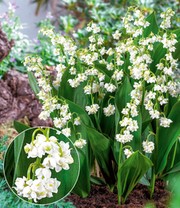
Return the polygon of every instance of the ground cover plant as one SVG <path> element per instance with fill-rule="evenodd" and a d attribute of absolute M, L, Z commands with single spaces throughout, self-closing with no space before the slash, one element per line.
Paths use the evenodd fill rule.
<path fill-rule="evenodd" d="M 29 75 L 31 86 L 43 104 L 42 111 L 40 115 L 40 119 L 52 118 L 55 127 L 68 137 L 80 147 L 79 152 L 81 164 L 81 173 L 73 192 L 85 197 L 89 192 L 91 179 L 97 183 L 106 183 L 112 191 L 118 191 L 118 201 L 123 204 L 137 183 L 141 183 L 148 186 L 151 198 L 153 197 L 155 182 L 159 179 L 163 179 L 172 173 L 179 172 L 179 127 L 180 121 L 178 116 L 180 107 L 177 83 L 174 80 L 174 72 L 178 66 L 179 30 L 171 30 L 171 19 L 175 14 L 170 8 L 160 14 L 161 22 L 157 23 L 155 13 L 147 14 L 135 7 L 129 7 L 127 13 L 123 18 L 122 27 L 111 33 L 111 44 L 104 44 L 105 40 L 101 32 L 101 25 L 91 22 L 86 29 L 89 34 L 89 45 L 79 46 L 72 38 L 54 32 L 52 28 L 46 27 L 41 29 L 40 33 L 49 38 L 50 44 L 54 45 L 59 62 L 52 75 L 51 71 L 46 69 L 43 64 L 43 57 L 33 56 L 26 57 L 25 62 Z M 94 165 L 94 161 L 97 161 L 103 177 L 91 176 L 91 170 Z M 83 186 L 86 181 L 87 187 Z"/>

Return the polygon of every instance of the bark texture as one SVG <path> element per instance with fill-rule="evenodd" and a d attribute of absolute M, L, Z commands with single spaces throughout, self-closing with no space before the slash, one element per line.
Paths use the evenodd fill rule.
<path fill-rule="evenodd" d="M 13 40 L 9 41 L 8 40 L 6 34 L 2 31 L 1 24 L 0 27 L 0 62 L 7 56 L 8 56 L 9 53 L 14 44 L 14 41 Z"/>

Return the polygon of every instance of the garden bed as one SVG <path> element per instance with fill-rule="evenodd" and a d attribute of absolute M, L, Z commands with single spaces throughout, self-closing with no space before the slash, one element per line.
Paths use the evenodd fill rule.
<path fill-rule="evenodd" d="M 165 189 L 165 185 L 163 181 L 158 181 L 156 184 L 153 200 L 148 199 L 150 198 L 149 193 L 146 186 L 141 185 L 137 185 L 133 192 L 130 194 L 125 204 L 120 206 L 118 204 L 117 198 L 117 194 L 115 194 L 111 192 L 104 186 L 97 186 L 93 185 L 91 189 L 91 191 L 89 197 L 85 198 L 80 198 L 79 196 L 75 195 L 68 196 L 68 201 L 71 201 L 78 208 L 119 208 L 117 207 L 126 208 L 141 208 L 145 207 L 146 204 L 155 204 L 156 208 L 166 208 L 168 207 L 168 203 L 170 196 L 170 192 L 169 192 Z"/>
<path fill-rule="evenodd" d="M 55 30 L 49 15 L 40 24 L 40 29 L 36 43 L 32 43 L 22 34 L 17 32 L 17 38 L 15 33 L 18 22 L 14 15 L 15 7 L 10 4 L 9 11 L 0 17 L 3 31 L 0 35 L 0 59 L 1 63 L 0 78 L 0 118 L 0 150 L 0 172 L 3 178 L 3 164 L 4 162 L 4 172 L 8 185 L 14 189 L 17 195 L 30 202 L 47 206 L 53 202 L 52 207 L 59 207 L 57 201 L 65 197 L 73 188 L 73 193 L 65 199 L 68 204 L 72 202 L 76 208 L 114 208 L 119 207 L 126 208 L 167 208 L 174 208 L 179 207 L 179 194 L 180 178 L 178 179 L 180 167 L 180 144 L 179 135 L 180 111 L 179 91 L 177 79 L 180 39 L 176 16 L 177 7 L 168 8 L 153 12 L 145 8 L 121 5 L 123 10 L 119 12 L 119 6 L 115 4 L 113 8 L 103 0 L 100 11 L 112 9 L 113 13 L 97 13 L 95 4 L 89 5 L 91 10 L 96 12 L 87 15 L 89 24 L 82 23 L 82 31 L 71 32 L 73 28 L 80 27 L 77 23 L 71 23 L 72 18 L 62 19 L 64 27 L 60 28 L 61 32 Z M 13 202 L 6 205 L 6 199 L 0 196 L 3 207 L 14 207 Z M 95 179 L 91 178 L 93 168 L 96 170 Z M 107 187 L 114 187 L 115 193 L 110 192 Z M 10 142 L 11 144 L 5 156 L 4 152 Z M 11 143 L 18 133 L 22 133 Z M 17 70 L 28 74 L 20 74 Z M 96 184 L 103 184 L 103 186 L 91 185 Z M 17 197 L 20 204 L 24 203 Z M 23 124 L 14 121 L 21 120 Z M 78 196 L 88 196 L 86 199 Z M 55 129 L 48 128 L 53 125 Z M 83 10 L 87 5 L 82 5 Z M 86 23 L 86 15 L 83 19 Z M 8 194 L 12 194 L 8 188 Z M 1 180 L 6 184 L 4 178 Z"/>

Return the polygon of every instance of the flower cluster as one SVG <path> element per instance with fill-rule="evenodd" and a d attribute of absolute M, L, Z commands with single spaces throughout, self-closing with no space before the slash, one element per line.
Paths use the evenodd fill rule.
<path fill-rule="evenodd" d="M 152 152 L 154 149 L 154 143 L 150 141 L 143 141 L 143 146 L 144 152 L 148 153 L 152 153 Z"/>
<path fill-rule="evenodd" d="M 128 158 L 133 154 L 133 151 L 132 151 L 127 148 L 125 148 L 124 151 L 125 156 Z"/>
<path fill-rule="evenodd" d="M 167 29 L 171 27 L 171 19 L 174 15 L 175 13 L 176 12 L 172 11 L 172 9 L 169 9 L 164 12 L 162 12 L 160 16 L 163 20 L 161 23 L 160 27 L 163 29 Z"/>
<path fill-rule="evenodd" d="M 33 135 L 31 144 L 26 144 L 24 147 L 25 152 L 28 154 L 28 158 L 36 158 L 36 161 L 33 163 L 31 163 L 28 169 L 27 178 L 25 176 L 16 178 L 15 185 L 14 189 L 16 190 L 18 195 L 24 197 L 29 199 L 27 200 L 32 200 L 35 202 L 42 199 L 47 197 L 49 198 L 53 196 L 53 193 L 57 193 L 61 182 L 55 178 L 51 178 L 52 173 L 51 170 L 56 170 L 54 171 L 59 172 L 62 170 L 68 170 L 71 168 L 68 166 L 74 162 L 73 158 L 71 155 L 71 150 L 68 142 L 66 143 L 63 141 L 58 142 L 57 138 L 54 136 L 50 136 L 38 133 L 35 138 L 35 140 Z M 31 170 L 33 174 L 33 177 L 30 176 Z"/>
<path fill-rule="evenodd" d="M 71 164 L 73 163 L 73 159 L 69 148 L 69 143 L 66 143 L 62 141 L 58 142 L 57 138 L 55 136 L 51 136 L 48 138 L 42 134 L 37 134 L 36 139 L 29 144 L 26 144 L 24 148 L 26 153 L 28 154 L 28 158 L 42 158 L 43 156 L 47 156 L 43 159 L 42 164 L 45 168 L 54 169 L 55 169 L 56 172 L 60 172 L 63 169 L 68 170 L 69 168 L 69 164 Z"/>
<path fill-rule="evenodd" d="M 122 129 L 120 134 L 116 134 L 116 140 L 122 143 L 130 142 L 133 138 L 133 134 L 130 134 L 138 129 L 138 125 L 137 121 L 132 118 L 139 115 L 138 108 L 139 105 L 143 104 L 145 108 L 149 113 L 151 119 L 159 119 L 159 125 L 165 127 L 169 127 L 172 122 L 171 120 L 166 118 L 160 107 L 168 103 L 168 98 L 167 93 L 174 97 L 177 96 L 177 85 L 172 79 L 174 72 L 173 72 L 177 67 L 177 61 L 173 58 L 172 54 L 175 50 L 175 45 L 177 42 L 175 34 L 170 34 L 164 33 L 163 35 L 150 33 L 148 37 L 141 36 L 143 32 L 144 28 L 149 27 L 149 22 L 146 22 L 140 10 L 136 10 L 133 17 L 130 12 L 124 19 L 125 26 L 127 34 L 133 34 L 123 42 L 119 41 L 116 48 L 116 52 L 120 53 L 123 58 L 122 53 L 129 53 L 129 58 L 130 64 L 128 68 L 131 76 L 135 81 L 133 86 L 134 88 L 131 92 L 131 100 L 122 111 L 123 117 L 120 123 Z M 151 70 L 151 65 L 153 61 L 151 51 L 155 48 L 152 46 L 156 43 L 162 43 L 163 47 L 167 49 L 167 51 L 165 55 L 156 66 L 161 73 L 156 73 Z M 173 13 L 172 10 L 169 10 L 161 15 L 166 23 L 162 23 L 167 27 L 171 25 L 167 26 Z M 154 148 L 153 141 L 149 143 L 143 143 L 144 151 L 151 153 Z M 153 84 L 150 90 L 145 90 L 145 85 Z M 138 44 L 134 44 L 134 41 L 137 36 L 139 36 Z"/>
<path fill-rule="evenodd" d="M 79 138 L 81 139 L 76 140 L 74 144 L 75 146 L 81 149 L 85 146 L 83 145 L 86 145 L 86 140 Z"/>
<path fill-rule="evenodd" d="M 45 120 L 51 116 L 51 114 L 54 114 L 53 121 L 54 126 L 59 129 L 61 129 L 60 133 L 64 134 L 67 138 L 71 136 L 71 128 L 68 126 L 71 122 L 74 126 L 78 126 L 82 123 L 80 117 L 75 115 L 73 116 L 69 108 L 69 106 L 64 99 L 60 99 L 57 95 L 55 97 L 52 93 L 52 85 L 51 81 L 50 72 L 44 69 L 42 62 L 42 59 L 39 57 L 33 57 L 27 56 L 25 60 L 24 64 L 27 68 L 27 70 L 33 72 L 36 79 L 39 87 L 40 87 L 40 90 L 38 94 L 37 94 L 39 98 L 42 102 L 43 103 L 42 110 L 39 116 L 40 119 Z M 57 78 L 54 82 L 53 80 L 54 87 L 61 81 L 63 74 L 65 70 L 65 65 L 61 64 L 59 64 L 55 69 L 57 73 L 56 76 L 60 78 L 57 84 Z M 80 146 L 82 147 L 86 144 L 84 143 Z M 64 71 L 61 71 L 60 69 L 64 68 Z M 66 50 L 68 50 L 68 46 L 66 46 Z M 52 33 L 48 32 L 46 33 L 50 34 Z M 71 55 L 73 54 L 71 50 Z"/>
<path fill-rule="evenodd" d="M 100 131 L 101 126 L 98 123 L 103 114 L 107 117 L 112 116 L 120 109 L 119 124 L 113 136 L 120 143 L 125 144 L 132 141 L 136 132 L 139 128 L 138 117 L 143 109 L 148 115 L 149 120 L 157 119 L 157 124 L 165 128 L 170 127 L 172 120 L 166 117 L 164 110 L 166 105 L 169 101 L 169 97 L 175 97 L 178 95 L 177 90 L 177 85 L 174 79 L 174 72 L 177 67 L 177 61 L 173 56 L 173 51 L 175 53 L 176 35 L 163 30 L 170 27 L 170 20 L 173 15 L 173 11 L 169 9 L 160 16 L 163 18 L 160 29 L 152 29 L 149 33 L 150 25 L 149 21 L 141 10 L 130 7 L 126 15 L 123 19 L 123 30 L 119 29 L 115 30 L 111 35 L 112 44 L 107 46 L 101 32 L 101 25 L 92 22 L 88 24 L 87 30 L 89 37 L 89 45 L 85 48 L 78 48 L 73 40 L 60 34 L 56 34 L 50 29 L 45 28 L 41 30 L 41 33 L 48 37 L 51 42 L 55 47 L 56 52 L 59 56 L 58 60 L 59 62 L 55 69 L 56 77 L 53 81 L 48 78 L 49 74 L 38 61 L 32 62 L 33 58 L 29 58 L 25 62 L 29 69 L 34 72 L 41 90 L 38 94 L 43 103 L 43 111 L 39 117 L 44 119 L 49 117 L 53 114 L 53 118 L 54 126 L 58 128 L 67 135 L 71 135 L 71 130 L 67 123 L 73 120 L 73 124 L 77 123 L 74 118 L 67 104 L 52 93 L 52 86 L 56 89 L 61 86 L 63 77 L 71 87 L 74 93 L 76 89 L 80 89 L 84 93 L 87 99 L 83 104 L 84 109 L 97 125 Z M 130 93 L 126 95 L 128 97 L 125 106 L 119 108 L 116 102 L 116 97 L 125 81 L 129 84 Z M 163 55 L 155 62 L 154 60 L 156 55 L 154 52 L 158 47 L 165 51 Z M 142 143 L 145 152 L 153 152 L 152 144 L 150 150 L 146 151 L 148 144 Z"/>
<path fill-rule="evenodd" d="M 38 201 L 36 200 L 40 200 L 47 197 L 49 198 L 53 196 L 53 193 L 57 193 L 58 192 L 58 188 L 60 185 L 60 181 L 59 181 L 55 178 L 51 178 L 51 171 L 48 169 L 44 168 L 40 168 L 36 170 L 36 173 L 37 179 L 34 180 L 30 179 L 29 180 L 25 177 L 16 179 L 15 184 L 16 187 L 14 187 L 17 192 L 18 195 L 33 201 L 36 202 Z"/>

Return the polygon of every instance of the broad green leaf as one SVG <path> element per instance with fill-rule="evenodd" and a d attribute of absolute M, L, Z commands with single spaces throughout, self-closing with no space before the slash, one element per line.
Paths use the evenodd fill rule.
<path fill-rule="evenodd" d="M 86 84 L 87 83 L 83 83 L 75 89 L 74 90 L 74 95 L 73 93 L 72 101 L 76 104 L 80 106 L 84 109 L 85 109 L 85 106 L 90 105 L 90 97 L 84 93 L 84 88 Z"/>
<path fill-rule="evenodd" d="M 175 157 L 174 164 L 178 163 L 180 160 L 180 140 L 179 138 L 176 142 L 177 142 L 176 153 Z M 176 143 L 175 142 L 174 148 L 175 148 Z"/>
<path fill-rule="evenodd" d="M 115 133 L 119 133 L 120 131 L 120 127 L 119 122 L 121 118 L 121 112 L 124 107 L 126 107 L 126 105 L 131 99 L 131 98 L 130 94 L 133 88 L 132 87 L 128 76 L 125 76 L 125 77 L 122 83 L 117 90 L 116 94 L 115 95 L 115 105 L 117 109 L 116 111 L 115 118 Z M 119 153 L 119 143 L 116 141 L 114 141 L 112 149 L 113 149 L 113 153 L 116 163 L 118 163 Z"/>
<path fill-rule="evenodd" d="M 174 174 L 175 173 L 179 173 L 180 175 L 180 162 L 179 162 L 175 164 L 172 169 L 171 169 L 166 173 L 164 174 L 167 175 Z"/>
<path fill-rule="evenodd" d="M 128 76 L 125 76 L 125 77 L 122 84 L 121 84 L 117 90 L 117 91 L 115 95 L 115 102 L 120 114 L 121 114 L 122 109 L 123 109 L 130 100 L 131 98 L 130 94 L 132 90 L 132 87 Z"/>
<path fill-rule="evenodd" d="M 29 126 L 28 126 L 20 122 L 16 121 L 14 121 L 14 127 L 18 133 L 22 133 L 21 132 L 28 129 L 29 128 L 31 127 Z"/>
<path fill-rule="evenodd" d="M 106 185 L 106 184 L 103 178 L 100 178 L 95 176 L 91 176 L 90 180 L 91 182 L 92 183 L 96 185 Z"/>
<path fill-rule="evenodd" d="M 76 134 L 78 131 L 81 135 L 82 139 L 85 139 L 87 143 L 86 146 L 81 149 L 78 150 L 79 155 L 80 159 L 80 174 L 76 185 L 73 190 L 73 192 L 81 196 L 82 197 L 87 197 L 90 191 L 90 173 L 92 165 L 94 160 L 94 156 L 92 150 L 90 146 L 90 141 L 89 143 L 90 138 L 88 137 L 88 133 L 85 125 L 93 127 L 93 125 L 90 118 L 87 113 L 83 110 L 83 108 L 76 104 L 71 101 L 67 100 L 66 101 L 68 104 L 71 111 L 71 112 L 75 113 L 80 117 L 81 121 L 81 125 L 77 126 L 76 127 L 75 132 L 72 127 L 72 134 L 71 138 L 73 142 L 75 142 L 77 138 L 78 139 Z M 86 184 L 86 186 L 83 185 Z"/>
<path fill-rule="evenodd" d="M 66 70 L 63 75 L 60 87 L 58 89 L 58 94 L 59 98 L 61 96 L 72 101 L 73 97 L 73 92 L 74 94 L 73 88 L 69 85 L 68 80 L 69 79 L 73 78 L 72 77 L 71 75 L 70 77 L 68 70 Z"/>
<path fill-rule="evenodd" d="M 77 132 L 81 134 L 81 138 L 85 139 L 87 143 L 83 149 L 78 149 L 78 152 L 80 160 L 80 172 L 78 180 L 73 190 L 73 193 L 77 194 L 82 197 L 87 197 L 90 191 L 90 172 L 93 161 L 94 155 L 93 157 L 92 151 L 89 144 L 87 133 L 86 129 L 84 128 L 84 124 L 91 126 L 92 124 L 90 119 L 86 112 L 79 106 L 71 101 L 70 100 L 66 100 L 67 104 L 68 104 L 70 109 L 72 113 L 76 113 L 76 115 L 80 117 L 81 121 L 81 125 L 75 127 L 75 129 L 71 125 L 71 135 L 70 139 L 74 142 L 80 137 L 77 137 Z M 86 184 L 86 186 L 83 185 Z"/>
<path fill-rule="evenodd" d="M 82 197 L 86 197 L 89 195 L 90 191 L 90 177 L 92 162 L 94 161 L 92 152 L 88 139 L 87 133 L 85 129 L 83 124 L 80 125 L 76 127 L 76 131 L 73 130 L 71 133 L 71 139 L 74 143 L 75 142 L 77 138 L 78 140 L 76 132 L 77 134 L 77 132 L 81 134 L 81 138 L 85 139 L 87 143 L 82 149 L 77 149 L 78 151 L 79 156 L 80 160 L 80 172 L 78 180 L 73 190 L 73 193 L 77 194 Z M 86 186 L 83 185 L 86 184 Z"/>
<path fill-rule="evenodd" d="M 180 160 L 179 157 L 180 159 L 180 140 L 177 140 L 174 144 L 169 153 L 166 166 L 164 170 L 163 171 L 163 175 L 166 174 L 167 176 L 167 172 L 169 172 L 171 170 L 175 167 L 176 167 L 176 164 L 178 164 Z"/>
<path fill-rule="evenodd" d="M 156 66 L 165 55 L 167 50 L 168 49 L 163 48 L 163 44 L 161 43 L 155 43 L 154 46 L 153 54 L 152 55 L 152 59 L 153 61 L 150 66 L 151 70 L 155 73 L 157 70 L 156 71 Z"/>
<path fill-rule="evenodd" d="M 137 120 L 138 124 L 138 128 L 139 127 L 137 131 L 133 132 L 134 137 L 132 141 L 131 140 L 130 145 L 133 149 L 134 150 L 136 151 L 137 150 L 141 151 L 142 147 L 142 136 L 141 138 L 142 130 L 142 118 L 140 110 L 139 111 L 138 116 L 135 117 L 134 120 Z"/>
<path fill-rule="evenodd" d="M 7 150 L 5 155 L 4 158 L 5 158 L 4 161 L 4 169 L 5 177 L 11 187 L 13 185 L 13 181 L 14 169 L 15 165 L 14 156 L 14 143 L 11 143 Z"/>
<path fill-rule="evenodd" d="M 150 116 L 148 111 L 146 110 L 144 106 L 140 107 L 142 108 L 142 114 L 141 112 L 142 116 L 142 134 L 144 132 L 152 120 Z"/>
<path fill-rule="evenodd" d="M 166 118 L 168 116 L 170 112 L 174 105 L 175 103 L 176 105 L 177 99 L 178 98 L 173 97 L 170 95 L 169 94 L 168 102 L 165 106 L 165 112 Z"/>
<path fill-rule="evenodd" d="M 171 208 L 178 208 L 180 204 L 180 187 L 179 189 L 180 185 L 180 175 L 173 177 L 171 177 L 169 178 L 171 190 L 172 193 L 171 200 L 168 207 Z"/>
<path fill-rule="evenodd" d="M 175 52 L 173 53 L 173 57 L 176 59 L 180 60 L 180 29 L 178 29 L 172 32 L 175 34 L 176 34 L 177 37 L 176 38 L 177 42 L 178 41 L 175 46 L 176 48 Z"/>
<path fill-rule="evenodd" d="M 40 90 L 35 77 L 34 76 L 32 72 L 28 72 L 28 75 L 29 83 L 32 89 L 36 96 L 38 94 Z"/>
<path fill-rule="evenodd" d="M 84 108 L 85 106 L 90 104 L 90 97 L 84 93 L 84 85 L 85 87 L 86 83 L 81 83 L 77 88 L 73 88 L 69 85 L 68 80 L 68 79 L 72 78 L 72 77 L 67 70 L 63 75 L 63 76 L 62 80 L 61 85 L 58 90 L 58 94 L 59 98 L 61 96 L 66 99 L 67 99 Z"/>
<path fill-rule="evenodd" d="M 111 149 L 111 144 L 110 140 L 105 137 L 105 136 L 94 129 L 86 126 L 86 128 L 88 135 L 89 141 L 94 154 L 100 168 L 106 182 L 110 187 L 113 187 L 115 182 L 115 178 L 112 162 L 113 157 Z"/>
<path fill-rule="evenodd" d="M 114 139 L 115 133 L 115 115 L 112 115 L 108 117 L 103 114 L 102 115 L 100 121 L 100 123 L 101 129 L 104 134 L 105 135 L 109 135 L 107 136 L 111 138 Z"/>
<path fill-rule="evenodd" d="M 115 139 L 113 140 L 112 149 L 113 153 L 116 164 L 118 164 L 119 156 L 120 143 Z M 120 114 L 118 110 L 117 111 L 117 107 L 116 105 L 115 118 L 115 134 L 119 133 L 120 131 L 120 127 L 119 123 L 120 119 Z"/>
<path fill-rule="evenodd" d="M 84 124 L 90 126 L 94 127 L 93 126 L 93 125 L 90 118 L 84 109 L 80 106 L 71 101 L 66 99 L 66 101 L 69 106 L 70 110 L 72 113 L 76 113 L 81 119 Z"/>
<path fill-rule="evenodd" d="M 129 61 L 130 57 L 130 55 L 127 51 L 122 59 L 124 62 L 123 66 L 123 70 L 125 74 L 129 74 L 129 69 L 128 68 L 130 64 L 130 59 Z"/>
<path fill-rule="evenodd" d="M 112 148 L 113 154 L 116 164 L 118 164 L 119 156 L 120 142 L 118 142 L 115 138 L 112 145 Z"/>
<path fill-rule="evenodd" d="M 79 177 L 75 186 L 73 190 L 73 194 L 74 193 L 82 197 L 83 197 L 83 198 L 88 196 L 90 192 L 90 170 L 88 158 L 88 154 L 83 152 L 83 151 L 78 150 L 80 161 L 80 172 Z"/>
<path fill-rule="evenodd" d="M 111 76 L 112 76 L 112 72 L 108 70 L 107 69 L 105 64 L 100 64 L 99 62 L 95 62 L 95 67 L 101 72 L 105 75 L 105 81 L 109 82 L 107 81 L 109 81 Z"/>
<path fill-rule="evenodd" d="M 119 168 L 118 171 L 118 196 L 119 194 L 122 198 L 122 199 L 123 204 L 130 193 L 143 176 L 153 164 L 152 163 L 150 159 L 149 159 L 138 151 L 137 151 L 131 155 Z"/>
<path fill-rule="evenodd" d="M 19 134 L 13 142 L 14 142 L 14 154 L 15 166 L 14 170 L 13 185 L 14 183 L 16 178 L 21 174 L 21 170 L 19 169 L 18 164 L 19 162 L 23 162 L 22 159 L 21 157 L 20 159 L 21 154 L 21 150 L 23 150 L 23 147 L 25 146 L 23 146 L 25 134 L 25 132 L 21 132 L 23 133 Z"/>
<path fill-rule="evenodd" d="M 145 28 L 143 33 L 144 37 L 148 37 L 149 36 L 151 32 L 155 34 L 159 33 L 158 32 L 158 27 L 155 14 L 153 11 L 153 13 L 149 15 L 146 19 L 146 21 L 147 21 L 151 24 L 149 26 Z"/>
<path fill-rule="evenodd" d="M 160 173 L 165 167 L 167 162 L 167 158 L 171 149 L 178 138 L 180 134 L 180 101 L 179 100 L 173 107 L 168 117 L 170 119 L 174 122 L 170 124 L 170 128 L 166 128 L 162 127 L 159 128 L 158 141 L 157 149 L 158 157 L 154 159 L 155 168 L 156 174 Z"/>
<path fill-rule="evenodd" d="M 99 113 L 98 116 L 101 129 L 104 135 L 106 135 L 111 138 L 114 139 L 116 129 L 115 126 L 115 117 L 116 115 L 114 114 L 110 116 L 107 117 L 103 112 L 103 109 L 101 108 L 98 113 Z M 103 102 L 101 106 L 106 107 L 110 104 L 109 102 L 110 96 L 110 95 L 111 94 L 107 93 L 103 100 Z M 113 105 L 114 105 L 114 103 L 110 103 Z"/>
<path fill-rule="evenodd" d="M 146 177 L 144 176 L 140 179 L 139 183 L 146 186 L 150 186 L 150 184 Z"/>

